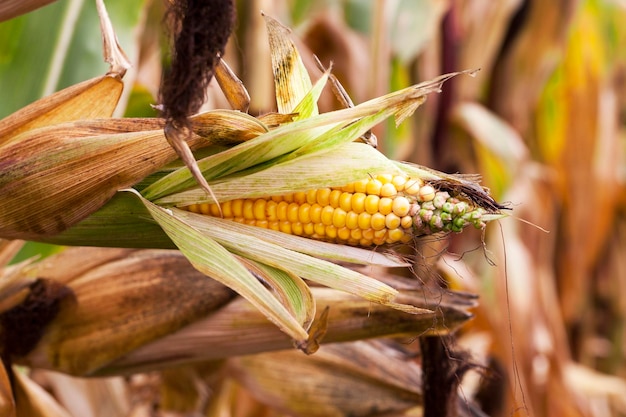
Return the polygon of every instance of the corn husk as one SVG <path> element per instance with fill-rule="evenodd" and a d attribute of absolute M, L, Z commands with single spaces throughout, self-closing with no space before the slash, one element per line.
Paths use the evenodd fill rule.
<path fill-rule="evenodd" d="M 308 416 L 368 416 L 373 414 L 396 413 L 422 405 L 421 371 L 418 365 L 402 357 L 398 352 L 379 343 L 355 342 L 347 344 L 336 344 L 324 346 L 316 355 L 308 357 L 292 352 L 278 352 L 237 358 L 229 361 L 228 368 L 243 385 L 260 401 L 289 415 Z"/>
<path fill-rule="evenodd" d="M 234 295 L 228 288 L 202 275 L 177 251 L 82 248 L 72 248 L 34 264 L 21 266 L 21 278 L 30 282 L 37 276 L 37 282 L 47 283 L 44 288 L 62 287 L 66 290 L 37 292 L 39 305 L 50 305 L 58 294 L 66 294 L 60 300 L 58 310 L 52 310 L 45 327 L 28 331 L 41 331 L 41 336 L 29 351 L 18 334 L 12 344 L 21 348 L 8 353 L 15 363 L 77 375 L 113 375 L 170 367 L 183 363 L 193 363 L 292 347 L 294 342 L 270 321 L 251 303 L 240 297 L 233 299 Z M 385 336 L 404 336 L 447 333 L 472 317 L 466 310 L 475 304 L 473 300 L 451 294 L 425 297 L 415 281 L 399 281 L 395 277 L 390 283 L 402 287 L 401 301 L 425 310 L 422 314 L 410 314 L 367 301 L 340 291 L 323 288 L 275 282 L 275 297 L 290 298 L 292 294 L 279 292 L 285 288 L 298 292 L 311 292 L 310 303 L 315 299 L 314 320 L 322 322 L 322 328 L 314 326 L 316 343 L 347 341 Z M 300 311 L 291 312 L 299 322 L 311 322 L 309 306 L 303 305 Z M 256 266 L 255 273 L 260 274 L 271 272 Z M 320 340 L 319 330 L 325 331 L 325 337 Z M 11 307 L 14 312 L 22 306 L 18 304 Z M 271 274 L 264 277 L 270 285 Z M 282 279 L 294 279 L 283 274 Z M 327 308 L 328 316 L 322 319 Z M 432 312 L 436 307 L 441 313 Z"/>

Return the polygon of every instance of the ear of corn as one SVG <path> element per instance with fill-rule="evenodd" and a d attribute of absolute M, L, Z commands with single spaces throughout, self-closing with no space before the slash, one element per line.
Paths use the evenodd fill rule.
<path fill-rule="evenodd" d="M 189 211 L 212 216 L 220 216 L 237 222 L 296 235 L 343 244 L 367 246 L 410 242 L 415 236 L 448 231 L 459 232 L 466 226 L 471 224 L 478 228 L 484 227 L 483 215 L 486 211 L 459 196 L 452 196 L 447 191 L 437 190 L 419 178 L 384 173 L 339 187 L 313 189 L 289 194 L 258 198 L 238 199 L 222 202 L 220 212 L 218 204 L 193 204 L 183 208 Z"/>

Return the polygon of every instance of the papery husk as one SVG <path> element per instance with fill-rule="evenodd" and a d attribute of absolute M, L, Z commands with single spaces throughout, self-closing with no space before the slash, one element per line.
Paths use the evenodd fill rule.
<path fill-rule="evenodd" d="M 382 344 L 361 341 L 345 344 L 332 344 L 323 346 L 317 354 L 312 356 L 301 355 L 296 352 L 285 351 L 268 353 L 231 359 L 228 363 L 228 369 L 251 393 L 258 400 L 289 415 L 304 417 L 325 416 L 367 416 L 401 412 L 422 404 L 421 371 L 418 365 L 394 350 Z"/>
<path fill-rule="evenodd" d="M 175 366 L 190 363 L 292 348 L 294 343 L 245 299 L 237 298 L 213 314 L 172 334 L 138 348 L 98 371 L 98 375 L 124 374 Z M 458 293 L 433 294 L 428 296 L 418 289 L 401 291 L 399 298 L 405 303 L 439 310 L 430 314 L 409 314 L 355 297 L 340 291 L 319 287 L 310 288 L 317 303 L 318 321 L 324 309 L 329 308 L 326 332 L 321 343 L 345 342 L 380 337 L 415 337 L 425 335 L 446 334 L 455 330 L 472 317 L 466 310 L 477 305 L 473 297 Z"/>
<path fill-rule="evenodd" d="M 132 185 L 176 159 L 177 155 L 164 138 L 162 129 L 163 123 L 161 119 L 105 119 L 65 123 L 25 132 L 0 148 L 0 193 L 4 196 L 0 202 L 0 234 L 3 238 L 38 240 L 44 236 L 57 234 L 75 224 L 104 205 L 119 189 Z M 188 143 L 193 149 L 210 145 L 240 142 L 256 136 L 265 130 L 264 126 L 251 117 L 235 111 L 216 111 L 197 115 L 192 120 L 195 129 L 206 138 L 194 134 Z"/>
<path fill-rule="evenodd" d="M 33 417 L 72 417 L 67 410 L 62 407 L 50 394 L 32 380 L 20 370 L 14 367 L 15 385 L 16 416 L 20 417 L 24 416 Z"/>
<path fill-rule="evenodd" d="M 0 145 L 9 142 L 21 133 L 42 127 L 84 119 L 105 118 L 111 116 L 117 105 L 123 89 L 123 84 L 118 74 L 107 74 L 76 84 L 37 101 L 8 116 L 0 121 Z"/>
<path fill-rule="evenodd" d="M 65 283 L 65 288 L 72 293 L 62 299 L 56 316 L 51 318 L 36 346 L 23 357 L 12 354 L 14 361 L 34 367 L 46 368 L 75 375 L 89 375 L 119 357 L 146 343 L 169 334 L 217 309 L 234 296 L 232 291 L 196 271 L 180 253 L 175 251 L 136 251 L 128 250 L 124 252 L 117 250 L 116 254 L 122 256 L 87 270 Z M 86 259 L 97 256 L 102 249 L 92 248 L 71 249 L 72 255 L 78 259 Z M 45 267 L 41 271 L 32 268 L 26 273 L 38 275 L 40 280 L 46 280 Z M 35 309 L 34 323 L 40 320 Z M 48 303 L 44 296 L 40 303 Z M 40 331 L 35 328 L 23 331 Z"/>
<path fill-rule="evenodd" d="M 15 400 L 12 387 L 5 367 L 2 363 L 0 366 L 0 415 L 8 417 L 16 417 L 16 407 Z"/>

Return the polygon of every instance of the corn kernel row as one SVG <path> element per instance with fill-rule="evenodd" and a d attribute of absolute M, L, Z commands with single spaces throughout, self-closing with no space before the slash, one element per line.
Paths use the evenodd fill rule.
<path fill-rule="evenodd" d="M 366 246 L 409 242 L 415 236 L 443 231 L 459 231 L 469 223 L 482 228 L 480 219 L 482 212 L 468 203 L 452 197 L 445 191 L 438 191 L 420 179 L 414 179 L 401 175 L 383 174 L 339 187 L 315 189 L 286 195 L 225 201 L 220 204 L 223 217 L 241 223 L 311 238 L 352 245 Z M 221 216 L 218 204 L 193 204 L 183 208 L 192 212 L 215 216 Z"/>

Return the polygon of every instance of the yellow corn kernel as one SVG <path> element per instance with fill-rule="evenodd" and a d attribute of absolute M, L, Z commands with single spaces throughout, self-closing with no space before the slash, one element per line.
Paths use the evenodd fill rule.
<path fill-rule="evenodd" d="M 423 184 L 421 180 L 419 179 L 414 179 L 412 178 L 407 180 L 405 185 L 404 192 L 407 194 L 414 196 L 418 195 L 419 192 Z"/>
<path fill-rule="evenodd" d="M 302 223 L 299 222 L 295 222 L 291 224 L 292 233 L 295 235 L 300 236 L 302 235 L 304 231 Z"/>
<path fill-rule="evenodd" d="M 412 227 L 413 225 L 413 218 L 410 216 L 405 216 L 401 218 L 401 221 L 400 226 L 405 229 L 408 229 Z"/>
<path fill-rule="evenodd" d="M 279 223 L 279 227 L 280 231 L 284 233 L 291 234 L 292 232 L 292 227 L 291 229 L 292 224 L 288 221 L 287 220 L 283 221 L 280 221 Z"/>
<path fill-rule="evenodd" d="M 218 204 L 211 204 L 210 207 L 210 212 L 211 216 L 217 217 L 221 217 L 220 208 Z"/>
<path fill-rule="evenodd" d="M 276 220 L 277 221 L 269 221 L 268 224 L 268 229 L 274 230 L 276 231 L 280 231 L 280 222 Z"/>
<path fill-rule="evenodd" d="M 284 201 L 288 203 L 292 203 L 294 201 L 293 194 L 286 194 L 282 196 Z"/>
<path fill-rule="evenodd" d="M 351 183 L 346 185 L 342 187 L 341 186 L 341 191 L 349 193 L 353 193 L 354 191 L 354 183 Z"/>
<path fill-rule="evenodd" d="M 393 177 L 391 182 L 395 187 L 398 192 L 403 191 L 407 182 L 407 177 L 406 177 L 402 175 L 397 175 Z"/>
<path fill-rule="evenodd" d="M 316 235 L 323 237 L 325 236 L 325 225 L 321 223 L 315 223 L 314 226 L 314 231 Z"/>
<path fill-rule="evenodd" d="M 237 218 L 238 217 L 243 217 L 243 199 L 236 199 L 238 200 L 233 200 L 232 205 L 232 207 L 233 217 Z"/>
<path fill-rule="evenodd" d="M 242 218 L 244 217 L 237 217 L 233 218 L 233 222 L 234 220 L 235 222 L 244 224 L 245 223 L 245 219 Z"/>
<path fill-rule="evenodd" d="M 392 209 L 393 213 L 400 217 L 406 216 L 409 212 L 411 205 L 409 201 L 406 197 L 400 196 L 401 197 L 396 197 L 393 202 Z"/>
<path fill-rule="evenodd" d="M 210 205 L 206 203 L 202 204 L 200 204 L 200 209 L 202 214 L 209 215 L 210 213 Z"/>
<path fill-rule="evenodd" d="M 380 190 L 380 196 L 383 197 L 392 197 L 396 195 L 397 195 L 397 190 L 395 186 L 391 183 L 385 183 L 387 184 L 383 184 Z"/>
<path fill-rule="evenodd" d="M 385 222 L 386 216 L 380 213 L 373 213 L 371 217 L 371 227 L 376 231 L 381 230 L 385 228 Z"/>
<path fill-rule="evenodd" d="M 255 226 L 256 224 L 256 220 L 252 219 L 244 219 L 243 223 L 250 226 Z"/>
<path fill-rule="evenodd" d="M 420 188 L 418 198 L 419 196 L 420 201 L 426 202 L 431 201 L 434 199 L 435 195 L 435 190 L 432 186 L 428 185 L 426 185 Z"/>
<path fill-rule="evenodd" d="M 200 213 L 200 205 L 198 204 L 190 204 L 192 205 L 181 207 L 181 208 L 188 211 L 195 213 Z"/>
<path fill-rule="evenodd" d="M 294 202 L 298 204 L 302 204 L 306 202 L 306 193 L 304 192 L 296 192 L 293 194 Z"/>
<path fill-rule="evenodd" d="M 362 231 L 362 235 L 364 239 L 370 240 L 370 241 L 374 239 L 374 230 L 370 228 L 369 228 Z"/>
<path fill-rule="evenodd" d="M 319 189 L 317 190 L 316 199 L 318 204 L 323 207 L 329 205 L 329 198 L 332 190 L 329 188 L 322 188 L 324 189 Z"/>
<path fill-rule="evenodd" d="M 401 226 L 401 221 L 402 219 L 394 213 L 390 213 L 385 216 L 385 227 L 388 229 L 396 229 Z"/>
<path fill-rule="evenodd" d="M 307 203 L 312 205 L 316 203 L 317 201 L 317 191 L 318 190 L 315 189 L 307 191 L 306 196 Z"/>
<path fill-rule="evenodd" d="M 351 229 L 350 236 L 351 238 L 358 241 L 359 240 L 363 238 L 362 231 L 361 229 L 353 229 L 352 231 Z"/>
<path fill-rule="evenodd" d="M 350 229 L 349 229 L 346 227 L 342 227 L 337 229 L 337 235 L 338 239 L 340 239 L 344 241 L 346 241 L 350 239 Z"/>
<path fill-rule="evenodd" d="M 299 221 L 299 215 L 298 217 L 299 211 L 299 204 L 295 202 L 288 204 L 287 211 L 287 220 L 290 222 L 294 223 Z"/>
<path fill-rule="evenodd" d="M 351 202 L 351 210 L 358 214 L 362 213 L 365 209 L 365 201 L 366 197 L 367 197 L 365 193 L 357 192 L 352 195 Z"/>
<path fill-rule="evenodd" d="M 267 229 L 268 227 L 269 222 L 266 220 L 256 220 L 253 225 L 258 227 L 265 228 Z"/>
<path fill-rule="evenodd" d="M 307 203 L 304 203 L 299 206 L 298 211 L 298 219 L 301 223 L 306 224 L 311 222 L 310 213 L 310 211 L 311 205 Z"/>
<path fill-rule="evenodd" d="M 370 195 L 380 195 L 381 187 L 382 189 L 382 184 L 379 180 L 375 179 L 370 179 L 367 184 L 366 189 L 366 193 Z"/>
<path fill-rule="evenodd" d="M 243 215 L 244 219 L 249 220 L 253 220 L 255 219 L 253 210 L 254 200 L 249 199 L 245 199 L 243 203 Z"/>
<path fill-rule="evenodd" d="M 321 223 L 325 225 L 325 226 L 332 225 L 333 220 L 334 208 L 330 206 L 326 206 L 322 208 L 321 217 Z"/>
<path fill-rule="evenodd" d="M 277 208 L 277 217 L 279 221 L 286 221 L 287 219 L 287 210 L 289 205 L 286 201 L 282 201 L 278 203 Z"/>
<path fill-rule="evenodd" d="M 311 220 L 312 223 L 321 223 L 321 218 L 322 208 L 323 207 L 318 204 L 312 204 L 309 213 Z"/>
<path fill-rule="evenodd" d="M 232 201 L 228 201 L 221 203 L 222 207 L 222 209 L 223 217 L 227 219 L 233 217 L 232 208 Z"/>
<path fill-rule="evenodd" d="M 393 178 L 393 174 L 378 174 L 376 177 L 377 180 L 381 182 L 383 185 L 391 182 Z"/>
<path fill-rule="evenodd" d="M 371 246 L 372 244 L 372 240 L 370 239 L 363 238 L 359 240 L 359 245 L 365 247 Z"/>
<path fill-rule="evenodd" d="M 363 230 L 368 229 L 371 227 L 371 216 L 368 212 L 364 212 L 359 214 L 358 221 L 358 227 Z"/>
<path fill-rule="evenodd" d="M 369 184 L 369 178 L 365 178 L 367 179 L 360 180 L 353 183 L 354 185 L 354 191 L 357 193 L 366 193 L 367 187 L 368 182 Z"/>
<path fill-rule="evenodd" d="M 340 208 L 336 208 L 333 213 L 332 222 L 332 224 L 338 229 L 346 226 L 346 218 L 347 212 Z"/>
<path fill-rule="evenodd" d="M 397 228 L 388 231 L 386 243 L 394 243 L 402 241 L 403 238 L 405 234 L 403 230 L 399 228 Z"/>
<path fill-rule="evenodd" d="M 346 219 L 345 226 L 352 230 L 358 228 L 358 219 L 359 215 L 355 212 L 354 211 L 350 211 L 346 213 Z"/>
<path fill-rule="evenodd" d="M 274 195 L 270 197 L 272 201 L 276 201 L 274 202 L 278 203 L 282 201 L 283 201 L 283 196 L 279 195 Z"/>
<path fill-rule="evenodd" d="M 271 199 L 266 202 L 265 209 L 265 211 L 266 219 L 271 222 L 272 221 L 276 221 L 278 220 L 277 213 L 277 209 L 278 203 Z"/>
<path fill-rule="evenodd" d="M 253 206 L 253 217 L 257 220 L 265 220 L 267 219 L 266 212 L 266 204 L 267 204 L 266 200 L 262 199 L 258 199 L 254 201 Z"/>
<path fill-rule="evenodd" d="M 310 222 L 306 222 L 308 223 L 303 223 L 303 229 L 304 235 L 309 236 L 313 235 L 315 232 L 314 228 L 314 224 Z"/>
<path fill-rule="evenodd" d="M 342 193 L 339 198 L 339 207 L 345 211 L 346 212 L 350 211 L 352 206 L 352 196 L 353 194 L 346 192 L 342 192 Z"/>
<path fill-rule="evenodd" d="M 337 229 L 335 226 L 331 225 L 327 225 L 325 228 L 325 234 L 327 238 L 331 239 L 335 239 L 337 236 Z"/>
<path fill-rule="evenodd" d="M 378 212 L 379 212 L 384 215 L 386 215 L 392 212 L 393 203 L 393 199 L 386 197 L 382 197 L 384 198 L 380 198 L 379 203 Z"/>
<path fill-rule="evenodd" d="M 335 208 L 339 207 L 339 199 L 342 193 L 340 190 L 332 190 L 329 196 L 329 203 L 331 207 Z"/>
<path fill-rule="evenodd" d="M 372 214 L 377 213 L 379 208 L 379 203 L 380 197 L 376 195 L 367 195 L 365 199 L 365 210 L 367 213 Z"/>

